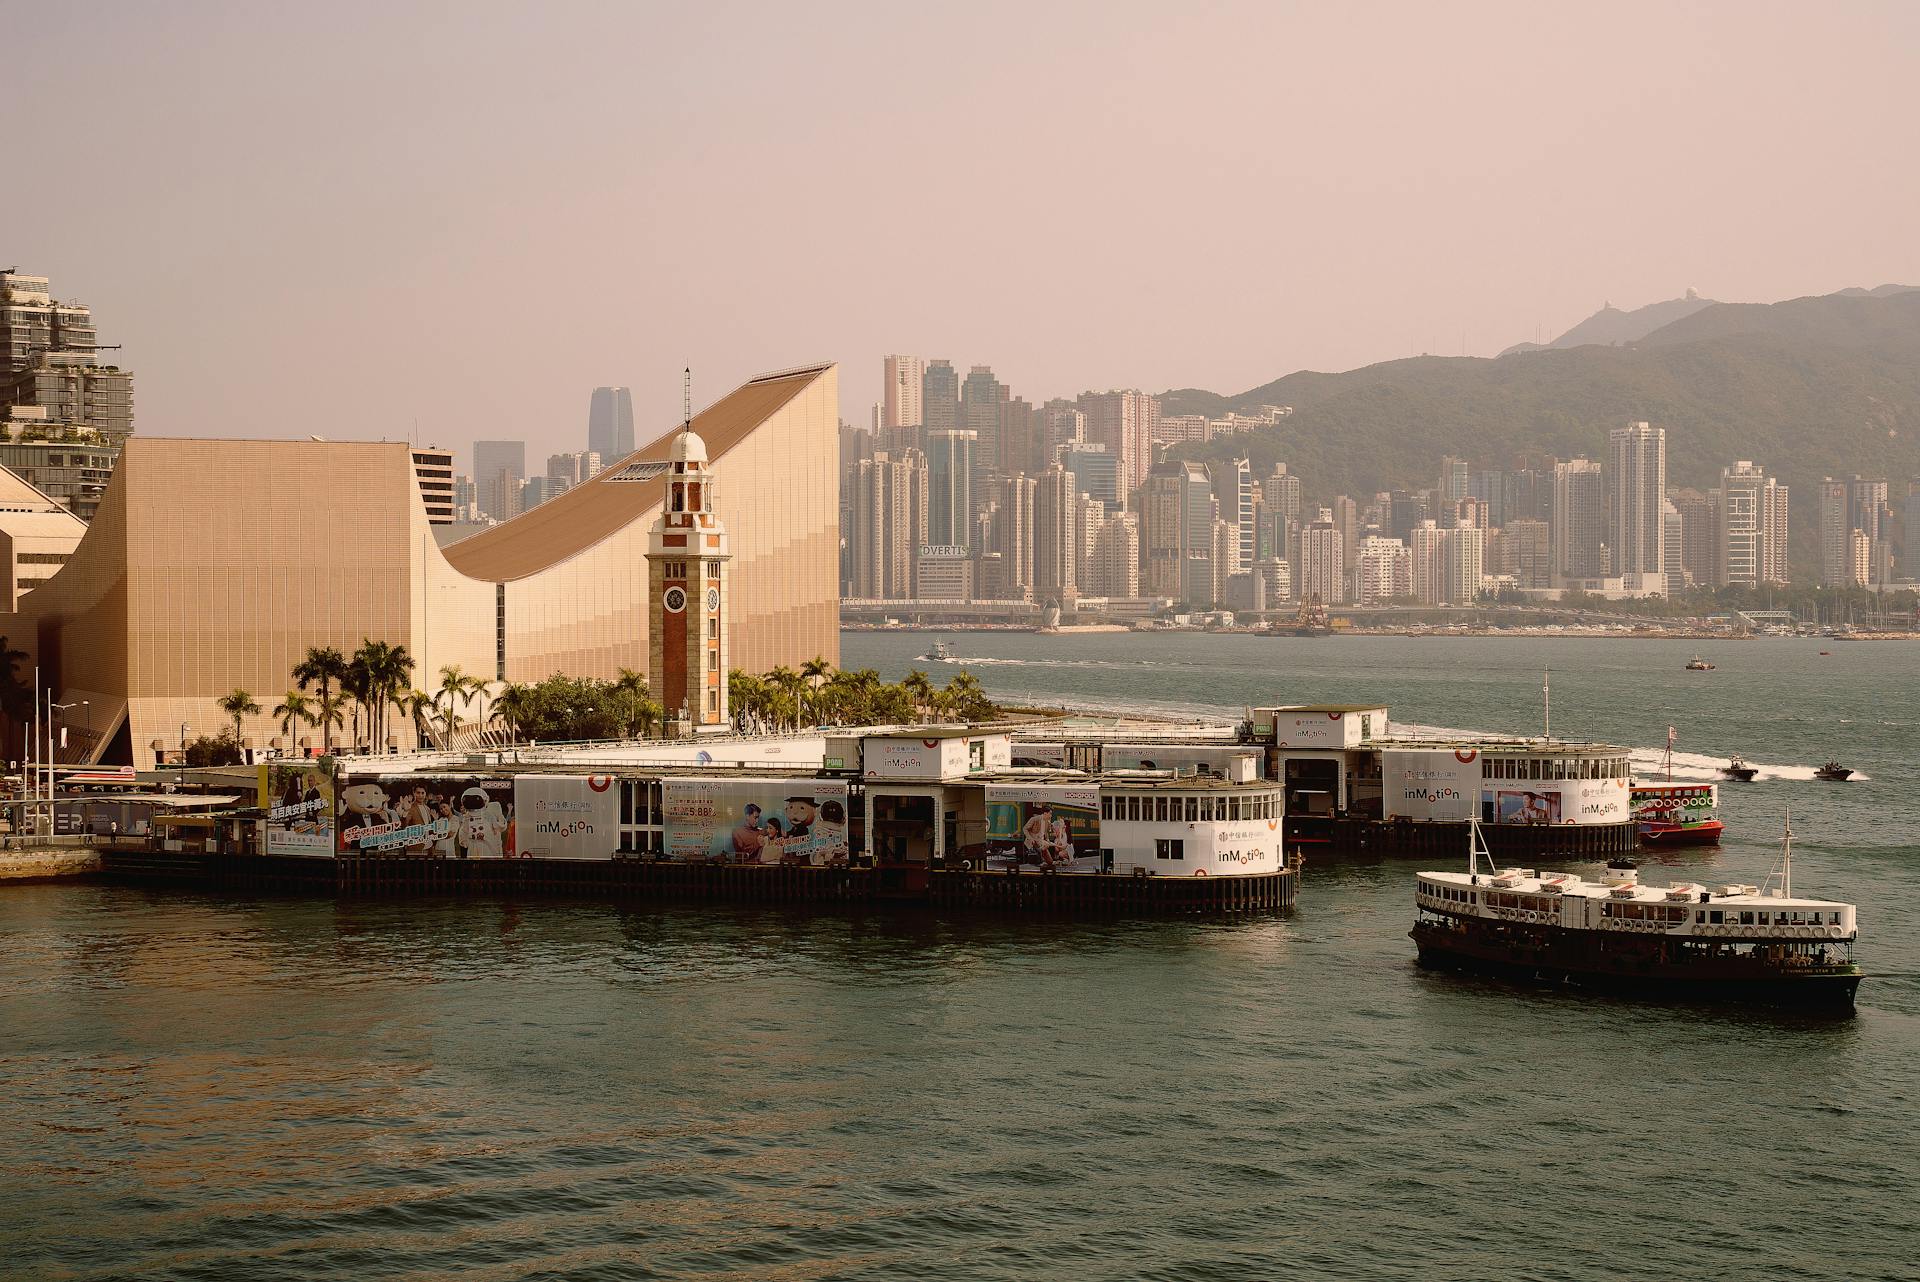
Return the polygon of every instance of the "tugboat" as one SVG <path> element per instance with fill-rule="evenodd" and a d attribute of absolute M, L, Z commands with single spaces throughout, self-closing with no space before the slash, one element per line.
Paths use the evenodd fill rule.
<path fill-rule="evenodd" d="M 1758 773 L 1757 767 L 1746 765 L 1739 755 L 1732 756 L 1728 764 L 1720 768 L 1721 774 L 1730 780 L 1740 782 L 1752 782 Z"/>
<path fill-rule="evenodd" d="M 922 661 L 937 662 L 952 662 L 951 650 L 947 642 L 943 640 L 936 640 L 927 655 L 921 656 Z"/>
<path fill-rule="evenodd" d="M 1410 933 L 1423 967 L 1487 973 L 1524 980 L 1664 997 L 1765 1002 L 1850 1012 L 1862 974 L 1850 952 L 1858 933 L 1855 905 L 1792 896 L 1790 822 L 1784 833 L 1777 887 L 1729 884 L 1713 890 L 1685 881 L 1663 888 L 1640 885 L 1634 863 L 1615 858 L 1598 881 L 1522 868 L 1480 871 L 1484 843 L 1476 820 L 1471 825 L 1468 871 L 1417 873 L 1417 919 Z"/>
<path fill-rule="evenodd" d="M 1715 670 L 1715 665 L 1696 654 L 1684 665 L 1687 670 L 1698 671 Z"/>
<path fill-rule="evenodd" d="M 1665 784 L 1633 782 L 1631 800 L 1639 838 L 1643 844 L 1665 846 L 1718 844 L 1725 825 L 1713 814 L 1717 807 L 1717 787 L 1713 784 L 1675 784 L 1672 775 L 1672 756 L 1676 735 L 1675 728 L 1669 725 L 1667 741 L 1667 778 Z"/>
<path fill-rule="evenodd" d="M 1815 772 L 1815 777 L 1822 780 L 1841 782 L 1847 781 L 1853 773 L 1852 769 L 1830 760 L 1818 768 Z"/>

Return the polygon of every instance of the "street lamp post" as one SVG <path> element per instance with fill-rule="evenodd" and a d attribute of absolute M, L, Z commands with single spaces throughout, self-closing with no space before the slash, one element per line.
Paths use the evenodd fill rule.
<path fill-rule="evenodd" d="M 82 706 L 82 701 L 55 703 L 51 689 L 48 694 L 47 743 L 47 762 L 48 836 L 55 836 L 55 803 L 57 791 L 57 774 L 54 731 L 54 712 L 62 712 L 76 706 Z"/>

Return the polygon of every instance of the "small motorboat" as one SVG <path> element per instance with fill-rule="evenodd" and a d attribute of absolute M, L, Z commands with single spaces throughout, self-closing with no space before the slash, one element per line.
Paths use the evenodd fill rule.
<path fill-rule="evenodd" d="M 1714 670 L 1715 665 L 1696 654 L 1684 665 L 1687 670 L 1698 671 Z"/>
<path fill-rule="evenodd" d="M 1833 781 L 1847 781 L 1854 772 L 1851 768 L 1845 767 L 1834 761 L 1827 761 L 1815 771 L 1815 777 L 1822 780 Z"/>
<path fill-rule="evenodd" d="M 1757 774 L 1757 768 L 1747 765 L 1739 756 L 1733 756 L 1727 765 L 1720 768 L 1721 774 L 1729 780 L 1740 782 L 1752 782 Z"/>

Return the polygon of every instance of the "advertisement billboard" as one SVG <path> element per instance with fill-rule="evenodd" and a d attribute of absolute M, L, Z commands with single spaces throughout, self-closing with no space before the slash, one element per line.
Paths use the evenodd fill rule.
<path fill-rule="evenodd" d="M 848 782 L 806 778 L 716 779 L 674 778 L 664 781 L 665 854 L 675 860 L 774 865 L 844 866 L 849 860 L 850 786 Z"/>
<path fill-rule="evenodd" d="M 1418 820 L 1468 820 L 1480 789 L 1482 769 L 1477 749 L 1463 747 L 1443 747 L 1430 749 L 1389 749 L 1382 752 L 1383 811 L 1388 816 L 1403 816 Z"/>
<path fill-rule="evenodd" d="M 1065 872 L 1097 872 L 1101 869 L 1099 787 L 1084 785 L 989 785 L 985 788 L 987 868 L 1002 869 L 1015 865 Z"/>
<path fill-rule="evenodd" d="M 331 770 L 311 762 L 271 761 L 259 767 L 260 804 L 267 814 L 264 829 L 264 853 L 268 855 L 331 857 L 335 852 L 334 827 L 335 813 L 334 782 Z"/>
<path fill-rule="evenodd" d="M 514 780 L 465 776 L 392 775 L 369 779 L 342 780 L 336 789 L 338 846 L 343 854 L 426 857 L 499 858 L 515 857 Z"/>
<path fill-rule="evenodd" d="M 1544 787 L 1536 790 L 1489 790 L 1482 793 L 1483 819 L 1502 824 L 1520 824 L 1525 825 L 1556 824 L 1562 822 L 1562 797 L 1557 787 Z"/>
<path fill-rule="evenodd" d="M 514 829 L 520 856 L 534 858 L 610 859 L 619 845 L 619 794 L 612 775 L 521 775 L 514 780 Z"/>

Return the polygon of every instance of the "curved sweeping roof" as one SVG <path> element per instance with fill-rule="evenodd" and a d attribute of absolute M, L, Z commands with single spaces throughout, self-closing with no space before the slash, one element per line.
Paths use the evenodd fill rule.
<path fill-rule="evenodd" d="M 583 483 L 509 521 L 446 546 L 441 552 L 453 569 L 473 579 L 503 583 L 529 577 L 581 553 L 647 515 L 664 500 L 666 467 L 680 424 L 667 433 Z M 757 376 L 693 417 L 693 430 L 703 441 L 712 460 L 720 458 L 828 370 L 831 363 Z"/>

